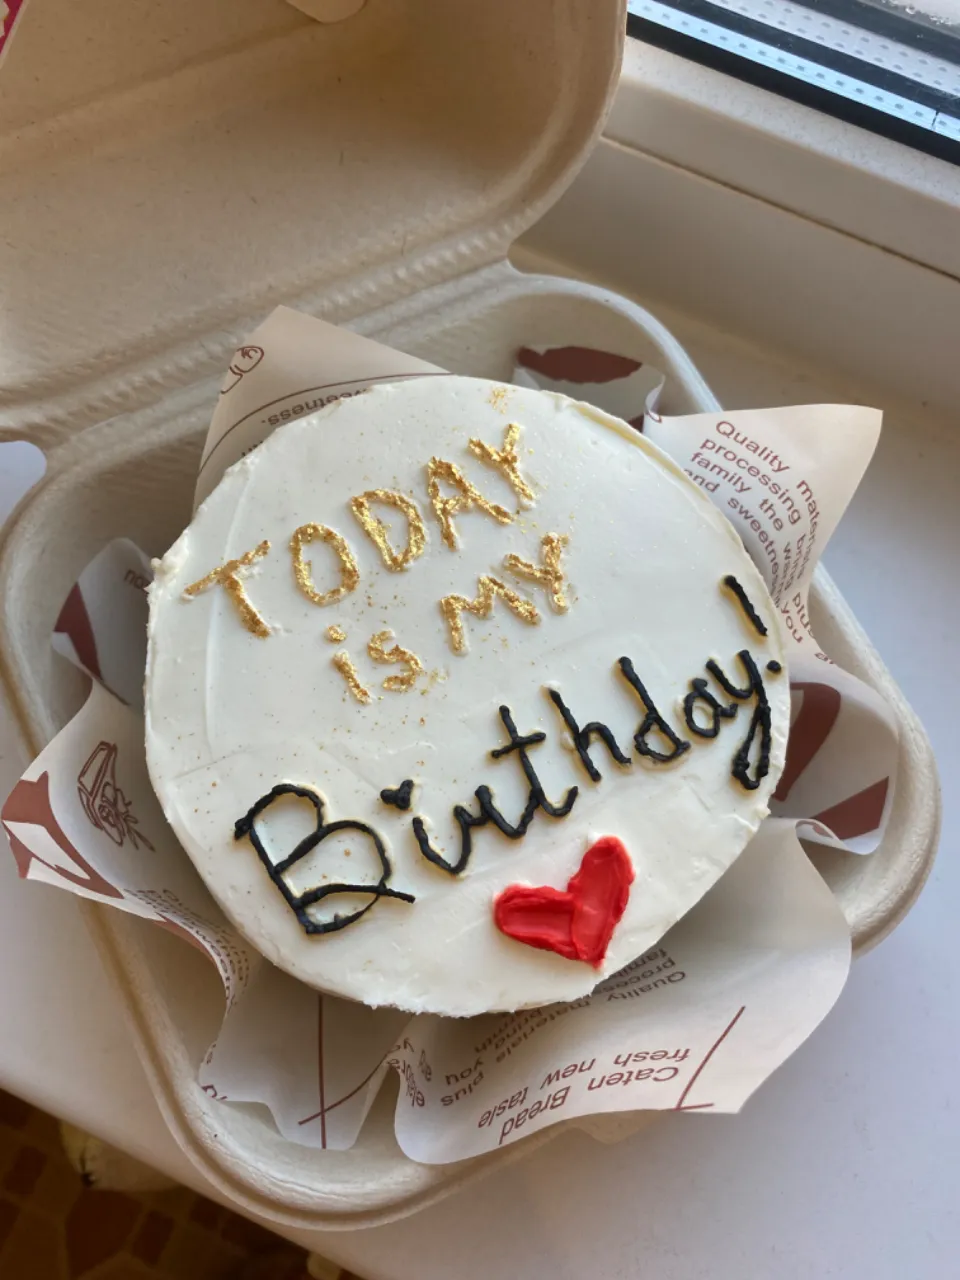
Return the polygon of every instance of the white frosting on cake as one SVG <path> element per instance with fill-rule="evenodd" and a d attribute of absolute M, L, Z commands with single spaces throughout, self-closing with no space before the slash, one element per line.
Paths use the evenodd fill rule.
<path fill-rule="evenodd" d="M 577 998 L 655 943 L 732 864 L 764 817 L 783 762 L 789 715 L 787 672 L 768 671 L 767 662 L 784 664 L 772 602 L 732 528 L 670 460 L 626 424 L 564 397 L 450 376 L 382 386 L 282 428 L 230 470 L 159 565 L 150 594 L 150 636 L 146 691 L 148 763 L 153 784 L 169 821 L 212 892 L 242 933 L 270 960 L 308 984 L 371 1004 L 465 1015 Z M 330 895 L 305 913 L 319 923 L 374 903 L 360 919 L 336 932 L 309 935 L 266 871 L 248 834 L 235 838 L 235 823 L 277 784 L 294 784 L 321 795 L 324 821 L 362 823 L 378 832 L 391 867 L 387 886 L 416 900 Z M 624 842 L 636 877 L 600 968 L 506 937 L 494 924 L 493 899 L 510 884 L 565 888 L 593 841 L 612 834 Z M 560 805 L 574 785 L 580 794 L 565 818 L 536 813 L 522 838 L 511 840 L 489 823 L 472 831 L 473 854 L 461 875 L 450 875 L 423 857 L 411 823 L 419 815 L 433 847 L 452 863 L 461 853 L 455 805 L 477 813 L 475 790 L 485 784 L 509 822 L 516 824 L 531 791 L 516 751 L 495 760 L 489 752 L 508 743 L 498 708 L 508 706 L 519 734 L 546 733 L 527 753 L 552 804 Z M 750 683 L 738 652 L 749 649 L 765 683 L 772 724 L 769 772 L 752 791 L 732 776 L 732 760 L 747 734 L 756 698 L 743 700 L 710 740 L 685 726 L 682 700 L 699 676 L 723 704 L 734 702 L 704 667 L 713 658 L 736 686 Z M 350 507 L 350 499 L 371 490 L 394 490 L 414 501 L 425 522 L 426 549 L 405 568 L 393 573 Z M 327 526 L 345 539 L 360 576 L 357 586 L 321 606 L 298 586 L 290 543 L 295 529 L 310 523 Z M 376 883 L 382 874 L 373 839 L 356 828 L 332 832 L 285 875 L 295 894 L 328 883 Z M 427 464 L 435 457 L 454 464 L 486 500 L 509 513 L 509 523 L 477 508 L 452 515 L 458 548 L 448 547 L 427 491 Z M 667 765 L 640 758 L 632 742 L 646 712 L 617 663 L 626 655 L 665 719 L 691 747 Z M 488 618 L 462 611 L 466 651 L 456 652 L 440 600 L 455 593 L 474 600 L 482 575 L 492 575 L 537 608 L 536 626 L 496 598 Z M 287 798 L 268 806 L 255 828 L 274 863 L 317 825 L 309 800 Z M 621 767 L 596 737 L 589 753 L 603 780 L 591 780 L 547 691 L 557 690 L 580 725 L 602 721 L 633 763 Z M 537 565 L 547 534 L 561 534 L 566 612 L 557 611 L 547 590 L 503 565 L 511 553 Z M 329 540 L 303 543 L 307 588 L 321 595 L 349 581 Z M 184 591 L 266 541 L 270 547 L 238 573 L 264 635 L 256 635 L 222 582 Z M 373 662 L 367 642 L 389 629 L 381 647 L 411 650 L 424 669 L 405 692 L 382 687 L 385 678 L 412 673 L 409 664 Z M 508 424 L 519 424 L 519 480 L 470 449 L 471 438 L 501 450 Z M 372 502 L 396 551 L 406 545 L 408 524 L 397 508 Z M 723 579 L 734 574 L 769 631 L 763 638 Z M 359 702 L 333 658 L 346 653 L 371 701 Z M 379 798 L 409 779 L 415 783 L 407 812 Z M 441 477 L 440 496 L 456 493 Z M 711 721 L 701 702 L 697 722 Z"/>

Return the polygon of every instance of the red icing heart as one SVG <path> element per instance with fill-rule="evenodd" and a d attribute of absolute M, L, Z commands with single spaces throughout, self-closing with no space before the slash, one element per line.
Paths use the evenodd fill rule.
<path fill-rule="evenodd" d="M 507 886 L 494 901 L 494 915 L 497 926 L 504 934 L 526 945 L 555 952 L 567 958 L 587 962 L 599 968 L 605 956 L 611 937 L 626 908 L 634 872 L 630 858 L 621 840 L 613 836 L 604 836 L 595 842 L 585 854 L 579 869 L 569 881 L 565 891 L 546 886 L 538 887 L 519 885 Z"/>

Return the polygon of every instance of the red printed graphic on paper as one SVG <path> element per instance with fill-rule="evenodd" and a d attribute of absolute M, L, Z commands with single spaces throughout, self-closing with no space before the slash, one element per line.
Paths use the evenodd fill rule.
<path fill-rule="evenodd" d="M 539 351 L 526 347 L 519 348 L 516 359 L 519 366 L 554 380 L 588 384 L 606 383 L 627 377 L 642 367 L 640 361 L 594 349 L 577 346 L 566 346 Z"/>
<path fill-rule="evenodd" d="M 248 345 L 238 349 L 235 353 L 220 391 L 220 395 L 225 395 L 237 385 L 245 374 L 253 370 L 262 360 L 264 356 L 264 351 L 260 346 Z"/>
<path fill-rule="evenodd" d="M 111 898 L 122 898 L 121 892 L 101 875 L 80 853 L 60 825 L 53 811 L 50 799 L 49 774 L 45 772 L 35 781 L 21 779 L 4 804 L 0 816 L 5 826 L 20 877 L 26 879 L 32 861 L 38 861 L 71 883 L 92 893 Z M 52 863 L 26 846 L 9 824 L 17 824 L 42 828 L 74 869 Z"/>
<path fill-rule="evenodd" d="M 2 60 L 6 47 L 10 42 L 17 20 L 26 6 L 26 0 L 0 0 L 0 60 Z"/>
<path fill-rule="evenodd" d="M 773 798 L 777 802 L 787 801 L 794 786 L 824 746 L 841 713 L 842 697 L 838 690 L 821 682 L 792 682 L 791 689 L 802 694 L 800 711 L 790 730 L 785 766 Z M 870 834 L 880 828 L 889 792 L 889 778 L 882 779 L 813 816 L 808 821 L 824 826 L 842 841 Z"/>
<path fill-rule="evenodd" d="M 117 845 L 122 847 L 129 839 L 135 850 L 143 845 L 152 850 L 154 845 L 138 830 L 137 820 L 131 811 L 131 805 L 116 782 L 116 768 L 117 748 L 115 744 L 101 741 L 83 766 L 78 777 L 78 793 L 85 813 L 92 825 L 103 831 Z"/>
<path fill-rule="evenodd" d="M 66 635 L 72 644 L 78 660 L 84 669 L 98 680 L 103 679 L 98 656 L 95 637 L 89 614 L 78 582 L 73 586 L 61 610 L 54 627 L 54 632 Z"/>

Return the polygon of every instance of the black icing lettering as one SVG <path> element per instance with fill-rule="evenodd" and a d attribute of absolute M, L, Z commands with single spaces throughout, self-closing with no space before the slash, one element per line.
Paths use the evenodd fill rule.
<path fill-rule="evenodd" d="M 412 779 L 405 779 L 400 786 L 394 789 L 386 788 L 380 791 L 379 798 L 386 805 L 393 806 L 402 811 L 407 811 L 410 807 L 414 783 Z"/>
<path fill-rule="evenodd" d="M 712 658 L 705 666 L 726 694 L 740 701 L 755 699 L 754 709 L 747 734 L 734 756 L 732 771 L 733 776 L 746 790 L 756 790 L 769 771 L 771 743 L 771 711 L 762 677 L 753 658 L 745 648 L 737 654 L 749 682 L 745 688 L 736 686 Z M 751 756 L 755 756 L 754 772 L 751 777 Z M 754 746 L 759 734 L 759 745 Z"/>
<path fill-rule="evenodd" d="M 706 680 L 700 677 L 690 680 L 691 691 L 685 696 L 683 703 L 685 723 L 691 732 L 703 738 L 710 739 L 717 737 L 720 730 L 720 719 L 734 719 L 738 709 L 736 703 L 723 704 L 709 691 Z M 703 725 L 697 722 L 695 712 L 698 703 L 703 703 L 710 711 L 712 718 L 708 725 Z"/>
<path fill-rule="evenodd" d="M 338 931 L 359 920 L 382 898 L 394 898 L 409 903 L 416 900 L 413 895 L 392 889 L 387 884 L 392 868 L 382 839 L 374 829 L 365 823 L 348 820 L 325 823 L 323 799 L 315 791 L 283 782 L 274 787 L 257 801 L 246 814 L 235 822 L 234 838 L 238 840 L 248 837 L 267 873 L 308 935 L 320 935 Z M 284 878 L 285 872 L 310 853 L 328 836 L 342 831 L 355 831 L 369 837 L 377 854 L 381 869 L 381 877 L 372 884 L 333 883 L 296 894 Z M 256 829 L 256 819 L 281 797 L 291 795 L 310 801 L 316 813 L 316 829 L 298 843 L 291 853 L 275 863 L 271 860 Z M 369 895 L 371 900 L 366 906 L 342 916 L 335 914 L 332 920 L 318 923 L 309 916 L 308 909 L 325 898 L 336 894 Z"/>
<path fill-rule="evenodd" d="M 422 817 L 417 816 L 412 819 L 412 827 L 420 852 L 429 862 L 452 875 L 459 875 L 466 867 L 472 853 L 472 828 L 485 825 L 488 819 L 482 812 L 478 815 L 471 814 L 464 806 L 458 805 L 452 810 L 460 831 L 460 855 L 456 862 L 451 862 L 431 846 Z"/>
<path fill-rule="evenodd" d="M 722 583 L 734 595 L 741 607 L 747 619 L 760 636 L 764 637 L 768 636 L 768 630 L 737 578 L 733 574 L 725 576 Z"/>
<path fill-rule="evenodd" d="M 632 662 L 628 657 L 620 657 L 619 662 L 620 670 L 643 704 L 646 712 L 645 717 L 633 738 L 638 755 L 649 759 L 658 764 L 669 763 L 675 760 L 690 748 L 690 742 L 679 737 L 659 712 L 653 700 L 637 675 Z M 657 751 L 647 740 L 649 735 L 654 732 L 658 733 L 671 745 L 671 750 L 666 752 Z"/>
<path fill-rule="evenodd" d="M 474 793 L 478 804 L 478 813 L 472 813 L 460 804 L 455 807 L 453 813 L 460 831 L 460 855 L 456 862 L 450 862 L 431 846 L 423 820 L 419 816 L 413 819 L 412 826 L 420 852 L 431 863 L 453 875 L 459 875 L 465 868 L 472 852 L 472 830 L 491 823 L 508 839 L 517 840 L 524 836 L 539 809 L 552 818 L 561 818 L 569 814 L 577 799 L 580 790 L 575 786 L 569 789 L 562 803 L 558 805 L 548 799 L 528 753 L 530 747 L 542 743 L 547 735 L 539 731 L 522 737 L 517 731 L 510 709 L 504 705 L 499 708 L 499 714 L 510 739 L 509 743 L 490 752 L 492 758 L 499 759 L 516 752 L 529 787 L 528 800 L 516 824 L 510 823 L 494 803 L 491 789 L 485 785 L 479 786 Z"/>
<path fill-rule="evenodd" d="M 558 691 L 547 688 L 548 696 L 557 708 L 571 736 L 580 761 L 591 780 L 598 782 L 602 780 L 602 775 L 589 754 L 592 739 L 596 737 L 604 744 L 612 757 L 620 765 L 629 766 L 631 762 L 630 758 L 622 752 L 610 729 L 601 722 L 595 721 L 581 727 Z"/>
<path fill-rule="evenodd" d="M 498 759 L 517 751 L 524 774 L 530 786 L 530 796 L 521 821 L 523 829 L 517 828 L 521 836 L 539 807 L 549 816 L 556 818 L 564 817 L 570 812 L 577 798 L 578 790 L 576 786 L 570 788 L 562 804 L 555 805 L 547 799 L 541 783 L 528 754 L 528 747 L 543 742 L 546 736 L 542 731 L 522 737 L 518 734 L 509 708 L 503 704 L 499 709 L 499 714 L 510 738 L 510 744 L 490 751 L 491 758 Z"/>
<path fill-rule="evenodd" d="M 572 810 L 580 790 L 575 786 L 569 789 L 560 804 L 549 800 L 530 757 L 530 749 L 547 740 L 542 731 L 520 735 L 509 707 L 500 706 L 499 714 L 510 741 L 489 753 L 495 761 L 515 753 L 529 788 L 527 801 L 516 822 L 511 822 L 496 805 L 491 788 L 484 783 L 475 789 L 476 810 L 457 804 L 452 810 L 459 834 L 459 854 L 453 861 L 432 846 L 423 816 L 412 817 L 412 830 L 422 857 L 454 877 L 464 871 L 473 852 L 473 831 L 491 824 L 508 839 L 519 840 L 525 835 L 538 810 L 553 818 L 562 818 Z M 755 701 L 750 727 L 732 760 L 732 775 L 745 789 L 754 790 L 768 773 L 771 744 L 771 711 L 759 670 L 748 650 L 742 650 L 737 656 L 749 681 L 744 688 L 734 684 L 714 659 L 707 662 L 706 669 L 733 702 L 725 703 L 716 697 L 703 677 L 693 678 L 683 702 L 684 721 L 693 735 L 705 739 L 718 738 L 722 721 L 736 718 L 739 702 Z M 670 763 L 688 751 L 692 743 L 680 737 L 661 714 L 628 656 L 619 658 L 619 670 L 644 707 L 644 717 L 632 740 L 638 754 L 657 764 Z M 607 726 L 596 720 L 581 727 L 560 693 L 548 687 L 547 692 L 571 735 L 581 764 L 593 782 L 603 779 L 589 752 L 599 738 L 615 762 L 625 767 L 632 764 Z M 409 779 L 396 789 L 380 792 L 382 802 L 406 809 L 413 784 Z M 657 733 L 668 749 L 660 750 L 648 740 Z M 765 665 L 775 675 L 783 668 L 773 659 Z"/>

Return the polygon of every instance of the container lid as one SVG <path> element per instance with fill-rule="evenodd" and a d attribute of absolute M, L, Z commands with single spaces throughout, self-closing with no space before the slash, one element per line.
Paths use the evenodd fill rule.
<path fill-rule="evenodd" d="M 341 321 L 502 258 L 513 240 L 555 200 L 582 164 L 602 124 L 619 68 L 625 0 L 372 0 L 342 23 L 317 23 L 281 0 L 87 0 L 45 0 L 24 12 L 0 74 L 0 327 L 0 426 L 86 425 L 223 368 L 230 349 L 281 300 Z"/>

